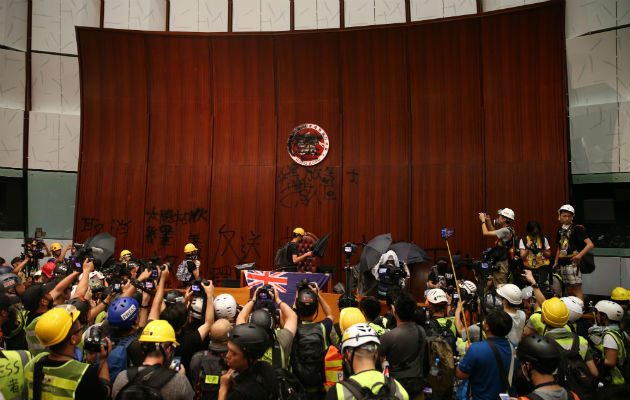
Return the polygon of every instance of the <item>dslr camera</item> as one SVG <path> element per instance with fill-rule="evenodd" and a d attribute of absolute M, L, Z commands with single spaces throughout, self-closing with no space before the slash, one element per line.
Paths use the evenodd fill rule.
<path fill-rule="evenodd" d="M 106 340 L 102 336 L 102 327 L 98 326 L 94 326 L 90 328 L 90 329 L 84 340 L 84 350 L 91 352 L 100 352 L 102 345 L 106 349 L 108 348 L 108 344 Z"/>
<path fill-rule="evenodd" d="M 191 283 L 191 287 L 192 295 L 195 296 L 199 297 L 203 297 L 205 296 L 205 292 L 202 283 L 206 285 L 210 284 L 207 280 L 203 279 L 196 279 Z"/>
<path fill-rule="evenodd" d="M 268 301 L 272 300 L 274 295 L 274 291 L 272 286 L 268 284 L 265 284 L 259 288 L 256 297 L 256 302 L 264 301 Z"/>
<path fill-rule="evenodd" d="M 310 281 L 307 279 L 305 278 L 300 281 L 296 283 L 296 287 L 298 292 L 301 290 L 305 290 L 307 289 L 312 290 L 312 288 L 310 286 Z"/>
<path fill-rule="evenodd" d="M 348 257 L 349 257 L 354 253 L 357 251 L 357 245 L 351 242 L 346 242 L 345 244 L 344 242 L 343 248 L 344 254 Z"/>

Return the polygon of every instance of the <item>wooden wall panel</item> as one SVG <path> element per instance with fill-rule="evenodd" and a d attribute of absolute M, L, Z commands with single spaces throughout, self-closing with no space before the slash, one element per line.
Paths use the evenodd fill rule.
<path fill-rule="evenodd" d="M 409 129 L 406 39 L 406 29 L 393 29 L 376 29 L 344 33 L 341 37 L 343 135 L 342 240 L 363 241 L 382 233 L 391 232 L 394 240 L 410 240 L 409 211 L 409 148 L 410 140 Z"/>
<path fill-rule="evenodd" d="M 183 258 L 183 248 L 186 243 L 193 242 L 201 249 L 201 257 L 205 268 L 208 257 L 209 188 L 212 163 L 212 117 L 210 47 L 209 38 L 199 37 L 180 38 L 164 36 L 148 37 L 146 43 L 148 74 L 150 123 L 149 128 L 148 173 L 144 211 L 144 255 L 159 255 L 174 263 Z"/>
<path fill-rule="evenodd" d="M 566 146 L 566 103 L 563 37 L 564 3 L 554 3 L 545 7 L 497 16 L 490 16 L 484 19 L 481 33 L 483 73 L 482 77 L 485 111 L 486 205 L 488 212 L 495 213 L 498 208 L 509 207 L 515 211 L 517 231 L 524 232 L 527 221 L 533 219 L 538 220 L 546 234 L 552 234 L 557 225 L 557 209 L 568 200 L 568 166 Z"/>
<path fill-rule="evenodd" d="M 482 115 L 480 85 L 479 42 L 478 38 L 479 20 L 471 20 L 419 26 L 409 29 L 410 84 L 412 123 L 412 213 L 411 224 L 414 242 L 428 248 L 441 248 L 446 246 L 440 235 L 440 229 L 447 227 L 456 229 L 456 236 L 449 240 L 453 250 L 478 251 L 482 245 L 477 213 L 483 209 L 483 176 Z"/>
<path fill-rule="evenodd" d="M 82 130 L 75 224 L 75 240 L 81 242 L 98 232 L 110 232 L 117 237 L 117 246 L 119 250 L 125 246 L 136 252 L 141 252 L 144 198 L 146 183 L 148 129 L 147 95 L 144 40 L 142 36 L 113 32 L 86 31 L 81 35 L 79 45 L 82 56 L 80 60 L 82 104 Z"/>
<path fill-rule="evenodd" d="M 274 39 L 277 88 L 278 116 L 277 164 L 275 198 L 275 246 L 288 242 L 295 226 L 301 226 L 319 236 L 332 232 L 329 246 L 323 259 L 319 261 L 319 265 L 339 265 L 341 254 L 340 246 L 341 238 L 339 218 L 341 199 L 341 147 L 342 133 L 341 129 L 339 67 L 339 33 L 318 34 L 304 35 L 299 41 L 292 37 L 284 36 Z M 287 149 L 288 136 L 294 128 L 305 123 L 316 123 L 326 131 L 330 142 L 330 149 L 325 159 L 314 167 L 301 167 L 291 159 Z"/>

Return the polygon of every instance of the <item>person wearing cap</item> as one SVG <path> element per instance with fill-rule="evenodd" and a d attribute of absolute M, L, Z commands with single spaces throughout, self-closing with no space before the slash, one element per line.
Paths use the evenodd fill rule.
<path fill-rule="evenodd" d="M 570 313 L 566 304 L 560 299 L 554 297 L 543 302 L 541 319 L 545 326 L 543 335 L 556 341 L 560 346 L 566 350 L 571 350 L 576 340 L 579 346 L 578 350 L 585 362 L 592 376 L 596 378 L 599 374 L 592 354 L 589 350 L 589 345 L 587 340 L 577 334 L 571 326 L 567 326 L 570 317 Z"/>
<path fill-rule="evenodd" d="M 569 204 L 565 204 L 558 209 L 558 218 L 562 226 L 558 229 L 556 237 L 556 243 L 557 247 L 555 261 L 553 267 L 555 270 L 559 267 L 562 279 L 569 295 L 572 295 L 584 300 L 582 289 L 582 278 L 579 266 L 582 258 L 594 248 L 593 241 L 589 238 L 585 227 L 573 223 L 575 213 L 575 209 Z"/>
<path fill-rule="evenodd" d="M 142 364 L 138 367 L 133 367 L 120 373 L 115 380 L 112 389 L 112 398 L 116 398 L 119 393 L 124 391 L 126 386 L 145 378 L 150 382 L 152 378 L 158 377 L 162 378 L 156 383 L 163 398 L 171 400 L 191 400 L 194 396 L 194 391 L 186 376 L 186 370 L 182 365 L 177 372 L 169 369 L 176 348 L 179 344 L 176 339 L 174 328 L 165 320 L 155 320 L 148 323 L 144 328 L 139 339 L 144 357 Z"/>
<path fill-rule="evenodd" d="M 352 400 L 363 397 L 358 394 L 363 390 L 368 390 L 375 394 L 388 394 L 393 398 L 404 400 L 409 399 L 409 395 L 401 384 L 393 378 L 388 378 L 375 369 L 378 356 L 379 339 L 373 329 L 367 323 L 356 323 L 345 330 L 342 338 L 341 351 L 345 362 L 351 375 L 341 382 L 336 383 L 327 393 L 326 400 Z"/>
<path fill-rule="evenodd" d="M 379 352 L 382 362 L 386 361 L 389 366 L 390 375 L 398 381 L 405 389 L 411 399 L 423 399 L 424 373 L 423 368 L 426 343 L 426 335 L 424 329 L 415 323 L 414 316 L 417 306 L 415 298 L 409 293 L 403 293 L 395 299 L 392 308 L 397 321 L 397 327 L 381 335 Z"/>
<path fill-rule="evenodd" d="M 606 327 L 602 343 L 594 346 L 599 353 L 600 361 L 598 366 L 605 384 L 621 385 L 625 383 L 624 377 L 621 371 L 625 362 L 630 362 L 628 358 L 628 349 L 626 345 L 627 341 L 625 334 L 620 328 L 619 324 L 623 317 L 624 313 L 622 307 L 616 303 L 608 300 L 601 300 L 594 306 L 597 312 L 596 316 L 597 324 Z"/>
<path fill-rule="evenodd" d="M 448 287 L 454 288 L 456 283 L 454 275 L 452 269 L 449 264 L 448 258 L 444 257 L 438 257 L 436 265 L 432 266 L 429 275 L 427 279 L 427 288 L 433 289 L 434 288 L 445 289 Z"/>
<path fill-rule="evenodd" d="M 503 305 L 503 309 L 512 319 L 512 328 L 507 336 L 509 340 L 518 345 L 521 339 L 527 316 L 522 310 L 515 308 L 522 304 L 522 295 L 521 290 L 515 284 L 505 284 L 498 287 L 496 291 L 497 294 L 502 301 Z"/>
<path fill-rule="evenodd" d="M 289 242 L 287 250 L 287 255 L 289 263 L 289 267 L 293 267 L 297 268 L 299 263 L 309 257 L 313 255 L 313 251 L 309 251 L 299 256 L 299 243 L 301 243 L 306 233 L 304 229 L 300 227 L 296 227 L 293 231 L 293 239 Z"/>
<path fill-rule="evenodd" d="M 492 221 L 489 215 L 484 213 L 479 213 L 479 218 L 481 222 L 483 236 L 496 238 L 495 245 L 495 269 L 493 275 L 493 282 L 495 287 L 507 283 L 510 272 L 509 263 L 515 256 L 514 251 L 515 245 L 514 241 L 516 236 L 514 230 L 511 225 L 515 218 L 514 211 L 508 208 L 498 209 L 498 218 Z M 498 225 L 497 229 L 494 225 Z"/>
<path fill-rule="evenodd" d="M 80 343 L 83 331 L 79 322 L 79 311 L 72 306 L 55 308 L 46 312 L 39 318 L 35 327 L 36 338 L 50 351 L 39 353 L 25 366 L 24 375 L 28 391 L 28 398 L 54 399 L 108 399 L 111 387 L 107 360 L 112 344 L 107 340 L 107 346 L 102 346 L 99 353 L 89 351 L 86 364 L 75 359 L 74 349 Z M 100 361 L 98 366 L 94 363 L 98 354 Z"/>

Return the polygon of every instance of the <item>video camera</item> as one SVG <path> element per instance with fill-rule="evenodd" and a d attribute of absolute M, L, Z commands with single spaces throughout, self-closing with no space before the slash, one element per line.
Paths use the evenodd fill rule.
<path fill-rule="evenodd" d="M 481 260 L 472 260 L 472 266 L 474 271 L 476 275 L 485 279 L 488 279 L 491 274 L 497 270 L 494 260 L 490 257 L 489 252 L 493 249 L 487 249 L 482 254 Z"/>
<path fill-rule="evenodd" d="M 311 282 L 307 279 L 305 278 L 300 281 L 296 283 L 296 287 L 298 292 L 302 290 L 312 290 L 312 289 L 310 285 Z"/>
<path fill-rule="evenodd" d="M 349 257 L 354 253 L 357 251 L 358 247 L 357 245 L 351 242 L 346 242 L 345 244 L 344 242 L 343 248 L 344 254 L 348 257 Z"/>

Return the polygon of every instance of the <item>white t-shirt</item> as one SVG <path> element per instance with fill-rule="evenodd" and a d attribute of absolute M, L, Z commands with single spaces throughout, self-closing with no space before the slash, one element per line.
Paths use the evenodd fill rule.
<path fill-rule="evenodd" d="M 524 250 L 526 249 L 525 244 L 524 242 L 526 238 L 521 238 L 519 242 L 519 248 L 520 250 Z M 543 243 L 545 251 L 550 249 L 550 247 L 549 243 L 546 237 L 544 237 L 544 243 Z"/>
<path fill-rule="evenodd" d="M 618 350 L 618 345 L 611 333 L 606 333 L 603 339 L 603 347 L 609 349 Z"/>
<path fill-rule="evenodd" d="M 527 318 L 525 313 L 521 310 L 516 310 L 516 313 L 512 314 L 513 313 L 508 312 L 513 321 L 512 328 L 508 334 L 507 337 L 509 340 L 518 345 L 522 337 L 523 329 L 525 325 Z"/>

